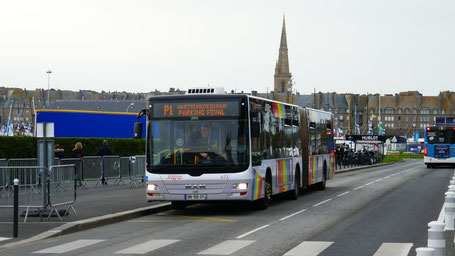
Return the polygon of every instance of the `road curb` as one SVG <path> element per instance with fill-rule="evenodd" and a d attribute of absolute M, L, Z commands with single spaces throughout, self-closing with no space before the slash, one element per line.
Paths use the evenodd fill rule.
<path fill-rule="evenodd" d="M 388 163 L 382 163 L 370 165 L 356 167 L 344 169 L 342 170 L 335 170 L 335 174 L 339 174 L 343 173 L 350 172 L 358 170 L 370 168 L 377 167 L 379 167 L 393 164 L 396 162 L 390 162 Z"/>
<path fill-rule="evenodd" d="M 0 250 L 10 249 L 15 247 L 49 238 L 55 237 L 89 229 L 119 222 L 135 218 L 168 210 L 173 209 L 170 202 L 151 206 L 139 208 L 122 212 L 95 217 L 83 220 L 76 221 L 68 223 L 62 225 L 27 239 L 2 245 L 0 246 Z"/>

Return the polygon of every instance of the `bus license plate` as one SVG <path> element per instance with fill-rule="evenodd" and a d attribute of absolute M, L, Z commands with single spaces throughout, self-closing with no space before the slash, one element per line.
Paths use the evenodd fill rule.
<path fill-rule="evenodd" d="M 185 199 L 188 200 L 207 200 L 207 195 L 203 194 L 187 194 L 186 196 L 185 194 Z"/>

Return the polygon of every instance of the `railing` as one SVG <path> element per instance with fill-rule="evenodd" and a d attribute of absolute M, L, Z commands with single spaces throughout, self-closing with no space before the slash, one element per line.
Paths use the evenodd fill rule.
<path fill-rule="evenodd" d="M 42 209 L 46 207 L 46 203 L 47 195 L 44 195 L 43 184 L 43 174 L 47 171 L 45 167 L 29 166 L 0 166 L 0 177 L 2 177 L 2 190 L 0 194 L 0 208 L 12 208 L 14 203 L 13 193 L 14 183 L 14 179 L 19 179 L 19 208 L 26 208 L 26 212 L 24 222 L 26 222 L 30 208 Z"/>
<path fill-rule="evenodd" d="M 69 209 L 71 209 L 77 217 L 77 214 L 73 206 L 73 205 L 76 200 L 76 182 L 77 178 L 76 173 L 76 167 L 73 163 L 68 165 L 63 165 L 51 166 L 49 170 L 49 204 L 52 208 L 51 212 L 48 217 L 49 219 L 54 211 L 61 221 L 62 219 L 56 207 L 67 205 L 64 215 L 68 213 Z"/>
<path fill-rule="evenodd" d="M 76 200 L 76 189 L 103 186 L 103 181 L 115 180 L 112 185 L 116 186 L 129 184 L 132 187 L 140 187 L 145 181 L 145 155 L 138 155 L 130 157 L 108 156 L 86 156 L 82 160 L 78 158 L 58 159 L 54 160 L 55 165 L 48 168 L 36 166 L 37 162 L 37 158 L 32 158 L 0 159 L 0 208 L 8 208 L 13 207 L 13 183 L 14 179 L 19 179 L 19 208 L 26 208 L 24 223 L 26 222 L 30 209 L 36 208 L 40 212 L 50 206 L 51 210 L 50 217 L 55 212 L 61 220 L 61 215 L 57 208 L 64 205 L 66 206 L 65 215 L 70 209 L 77 215 L 73 205 Z M 44 180 L 47 175 L 49 184 Z"/>

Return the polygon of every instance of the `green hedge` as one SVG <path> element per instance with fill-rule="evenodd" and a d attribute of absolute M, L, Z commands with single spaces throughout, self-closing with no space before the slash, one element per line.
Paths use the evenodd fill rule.
<path fill-rule="evenodd" d="M 402 159 L 409 158 L 424 158 L 424 155 L 422 154 L 392 154 L 385 156 L 383 160 L 383 163 L 392 162 L 399 162 L 404 160 Z"/>
<path fill-rule="evenodd" d="M 14 137 L 0 136 L 0 158 L 37 158 L 37 141 L 43 138 L 27 137 Z M 71 158 L 71 152 L 76 142 L 81 142 L 84 150 L 87 156 L 96 156 L 99 148 L 102 144 L 104 138 L 54 138 L 55 143 L 58 143 L 65 151 L 65 158 Z M 143 155 L 145 151 L 145 139 L 124 139 L 113 138 L 109 139 L 108 138 L 109 144 L 115 154 L 121 156 Z"/>

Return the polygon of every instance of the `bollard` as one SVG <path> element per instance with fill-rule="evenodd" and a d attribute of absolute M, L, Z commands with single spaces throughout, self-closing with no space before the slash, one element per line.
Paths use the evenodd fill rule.
<path fill-rule="evenodd" d="M 422 247 L 416 249 L 416 254 L 417 252 L 416 256 L 432 256 L 434 255 L 434 251 L 436 251 L 432 248 Z"/>
<path fill-rule="evenodd" d="M 434 256 L 444 256 L 445 254 L 445 238 L 444 223 L 435 221 L 433 221 L 428 224 L 429 229 L 430 228 L 428 231 L 428 244 L 427 246 L 434 249 Z"/>
<path fill-rule="evenodd" d="M 14 179 L 14 208 L 13 212 L 14 216 L 13 217 L 13 237 L 16 238 L 18 237 L 18 202 L 19 186 L 19 181 L 18 179 Z"/>
<path fill-rule="evenodd" d="M 453 192 L 446 192 L 445 195 L 445 230 L 448 230 L 453 231 L 454 229 L 454 224 L 455 204 L 455 193 Z"/>

